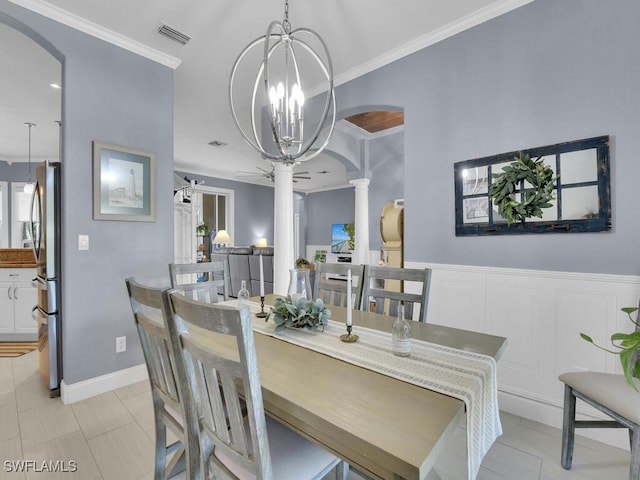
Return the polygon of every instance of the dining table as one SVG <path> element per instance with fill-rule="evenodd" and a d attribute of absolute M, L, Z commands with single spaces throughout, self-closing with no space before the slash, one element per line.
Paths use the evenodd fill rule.
<path fill-rule="evenodd" d="M 281 339 L 276 335 L 260 334 L 261 328 L 274 321 L 255 316 L 262 309 L 267 312 L 277 296 L 267 294 L 262 308 L 259 297 L 250 298 L 250 304 L 254 325 L 254 338 L 265 410 L 268 415 L 338 456 L 372 479 L 397 480 L 425 480 L 434 465 L 447 439 L 454 431 L 465 413 L 465 403 L 461 400 L 299 345 Z M 428 323 L 411 322 L 411 335 L 413 339 L 500 359 L 508 341 L 503 337 Z M 353 310 L 351 317 L 354 334 L 369 329 L 390 335 L 394 318 L 365 311 Z M 331 306 L 331 321 L 344 323 L 348 320 L 346 308 Z M 337 334 L 334 342 L 342 342 Z"/>

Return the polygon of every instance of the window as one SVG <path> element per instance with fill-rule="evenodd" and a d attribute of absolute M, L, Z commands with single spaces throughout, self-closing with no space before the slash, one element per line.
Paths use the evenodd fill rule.
<path fill-rule="evenodd" d="M 510 225 L 499 215 L 489 196 L 489 184 L 520 152 L 512 152 L 460 162 L 454 164 L 455 185 L 456 235 L 493 235 L 527 233 L 570 232 L 595 232 L 609 230 L 611 226 L 611 210 L 609 168 L 609 135 L 525 150 L 521 152 L 535 158 L 541 157 L 544 164 L 549 166 L 556 176 L 552 206 L 543 210 L 542 218 L 532 217 Z M 516 200 L 521 200 L 531 185 L 524 181 L 515 189 Z"/>
<path fill-rule="evenodd" d="M 206 223 L 210 234 L 214 234 L 221 230 L 226 230 L 233 240 L 233 206 L 234 192 L 231 190 L 196 185 L 191 201 L 193 205 L 194 225 Z"/>

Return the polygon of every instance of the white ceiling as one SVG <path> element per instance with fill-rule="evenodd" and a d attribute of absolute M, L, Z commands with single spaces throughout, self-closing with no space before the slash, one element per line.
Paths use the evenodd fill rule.
<path fill-rule="evenodd" d="M 243 140 L 233 124 L 227 97 L 229 74 L 237 55 L 252 40 L 264 34 L 269 23 L 283 18 L 284 0 L 108 0 L 10 0 L 16 3 L 175 68 L 175 169 L 230 179 L 238 179 L 237 171 L 257 171 L 255 167 L 270 168 Z M 387 0 L 290 0 L 289 17 L 293 28 L 305 26 L 316 31 L 326 40 L 333 61 L 335 81 L 338 85 L 424 47 L 534 0 L 406 0 L 395 2 Z M 25 161 L 27 146 L 26 120 L 39 124 L 33 132 L 32 160 L 42 156 L 57 157 L 57 135 L 54 120 L 58 120 L 60 91 L 54 91 L 47 84 L 60 80 L 60 65 L 10 29 L 0 24 L 0 44 L 13 46 L 0 49 L 0 64 L 10 66 L 0 78 L 2 101 L 0 105 L 0 160 Z M 296 182 L 296 190 L 310 191 L 345 183 L 344 168 L 338 168 L 334 159 L 321 155 L 295 169 L 311 172 L 312 179 Z M 184 47 L 156 33 L 157 27 L 163 22 L 191 36 L 191 41 Z M 207 144 L 214 139 L 227 143 L 222 147 L 213 147 Z M 339 171 L 336 175 L 316 175 L 320 170 Z"/>

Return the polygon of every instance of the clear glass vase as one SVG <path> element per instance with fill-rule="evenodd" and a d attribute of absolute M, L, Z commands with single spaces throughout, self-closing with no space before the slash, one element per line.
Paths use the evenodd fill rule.
<path fill-rule="evenodd" d="M 309 269 L 290 269 L 290 280 L 288 290 L 288 295 L 290 295 L 293 300 L 295 300 L 301 297 L 305 297 L 306 299 L 311 300 L 312 296 L 309 272 Z"/>

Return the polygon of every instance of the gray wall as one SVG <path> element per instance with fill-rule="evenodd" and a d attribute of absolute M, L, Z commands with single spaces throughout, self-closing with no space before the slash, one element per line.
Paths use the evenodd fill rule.
<path fill-rule="evenodd" d="M 353 223 L 355 220 L 355 191 L 353 187 L 348 187 L 343 189 L 339 189 L 322 192 L 312 193 L 307 196 L 307 244 L 314 245 L 330 245 L 331 241 L 331 226 L 335 223 Z"/>
<path fill-rule="evenodd" d="M 199 183 L 204 181 L 203 186 L 223 188 L 233 190 L 235 202 L 234 233 L 233 243 L 237 246 L 246 246 L 255 244 L 261 236 L 266 237 L 269 245 L 273 245 L 274 203 L 274 189 L 269 187 L 198 175 L 176 171 L 177 175 L 182 178 L 186 175 L 189 179 L 195 180 Z"/>
<path fill-rule="evenodd" d="M 369 240 L 370 250 L 380 250 L 383 242 L 380 231 L 380 218 L 383 206 L 394 200 L 404 198 L 405 192 L 404 182 L 405 178 L 404 135 L 398 134 L 384 137 L 371 142 L 370 152 L 371 179 L 369 187 Z"/>
<path fill-rule="evenodd" d="M 9 245 L 11 244 L 12 226 L 11 218 L 12 214 L 12 206 L 11 183 L 14 182 L 26 182 L 29 177 L 29 169 L 28 163 L 15 163 L 9 164 L 5 161 L 0 161 L 0 181 L 4 181 L 8 182 L 7 190 L 7 210 L 9 215 L 9 219 L 5 219 L 7 222 Z M 31 179 L 35 181 L 35 171 L 36 167 L 39 162 L 34 163 L 32 160 L 31 171 Z"/>
<path fill-rule="evenodd" d="M 4 0 L 0 0 L 0 20 L 40 39 L 63 63 L 62 132 L 62 189 L 63 322 L 64 380 L 70 384 L 140 364 L 143 360 L 132 319 L 124 282 L 127 276 L 168 279 L 167 266 L 173 257 L 172 241 L 159 241 L 173 238 L 172 191 L 173 177 L 173 70 L 47 19 Z M 99 140 L 156 152 L 157 158 L 157 220 L 153 222 L 97 221 L 92 220 L 92 140 Z M 115 336 L 127 335 L 128 351 L 115 355 Z M 90 235 L 90 251 L 77 251 L 78 234 Z"/>
<path fill-rule="evenodd" d="M 28 163 L 15 163 L 9 164 L 5 161 L 0 161 L 0 180 L 11 182 L 26 182 L 29 176 L 28 169 Z M 32 162 L 31 169 L 31 174 L 32 180 L 35 179 L 35 170 L 39 162 L 37 163 Z"/>
<path fill-rule="evenodd" d="M 640 236 L 636 194 L 640 165 L 636 158 L 640 147 L 640 96 L 637 89 L 640 84 L 640 31 L 636 25 L 640 14 L 640 2 L 633 0 L 539 0 L 338 87 L 336 100 L 341 110 L 374 103 L 404 106 L 405 116 L 405 257 L 407 261 L 478 265 L 595 273 L 638 274 L 638 262 L 632 259 Z M 610 233 L 528 235 L 488 237 L 455 237 L 453 166 L 454 162 L 498 153 L 606 134 L 611 134 L 613 229 Z"/>

